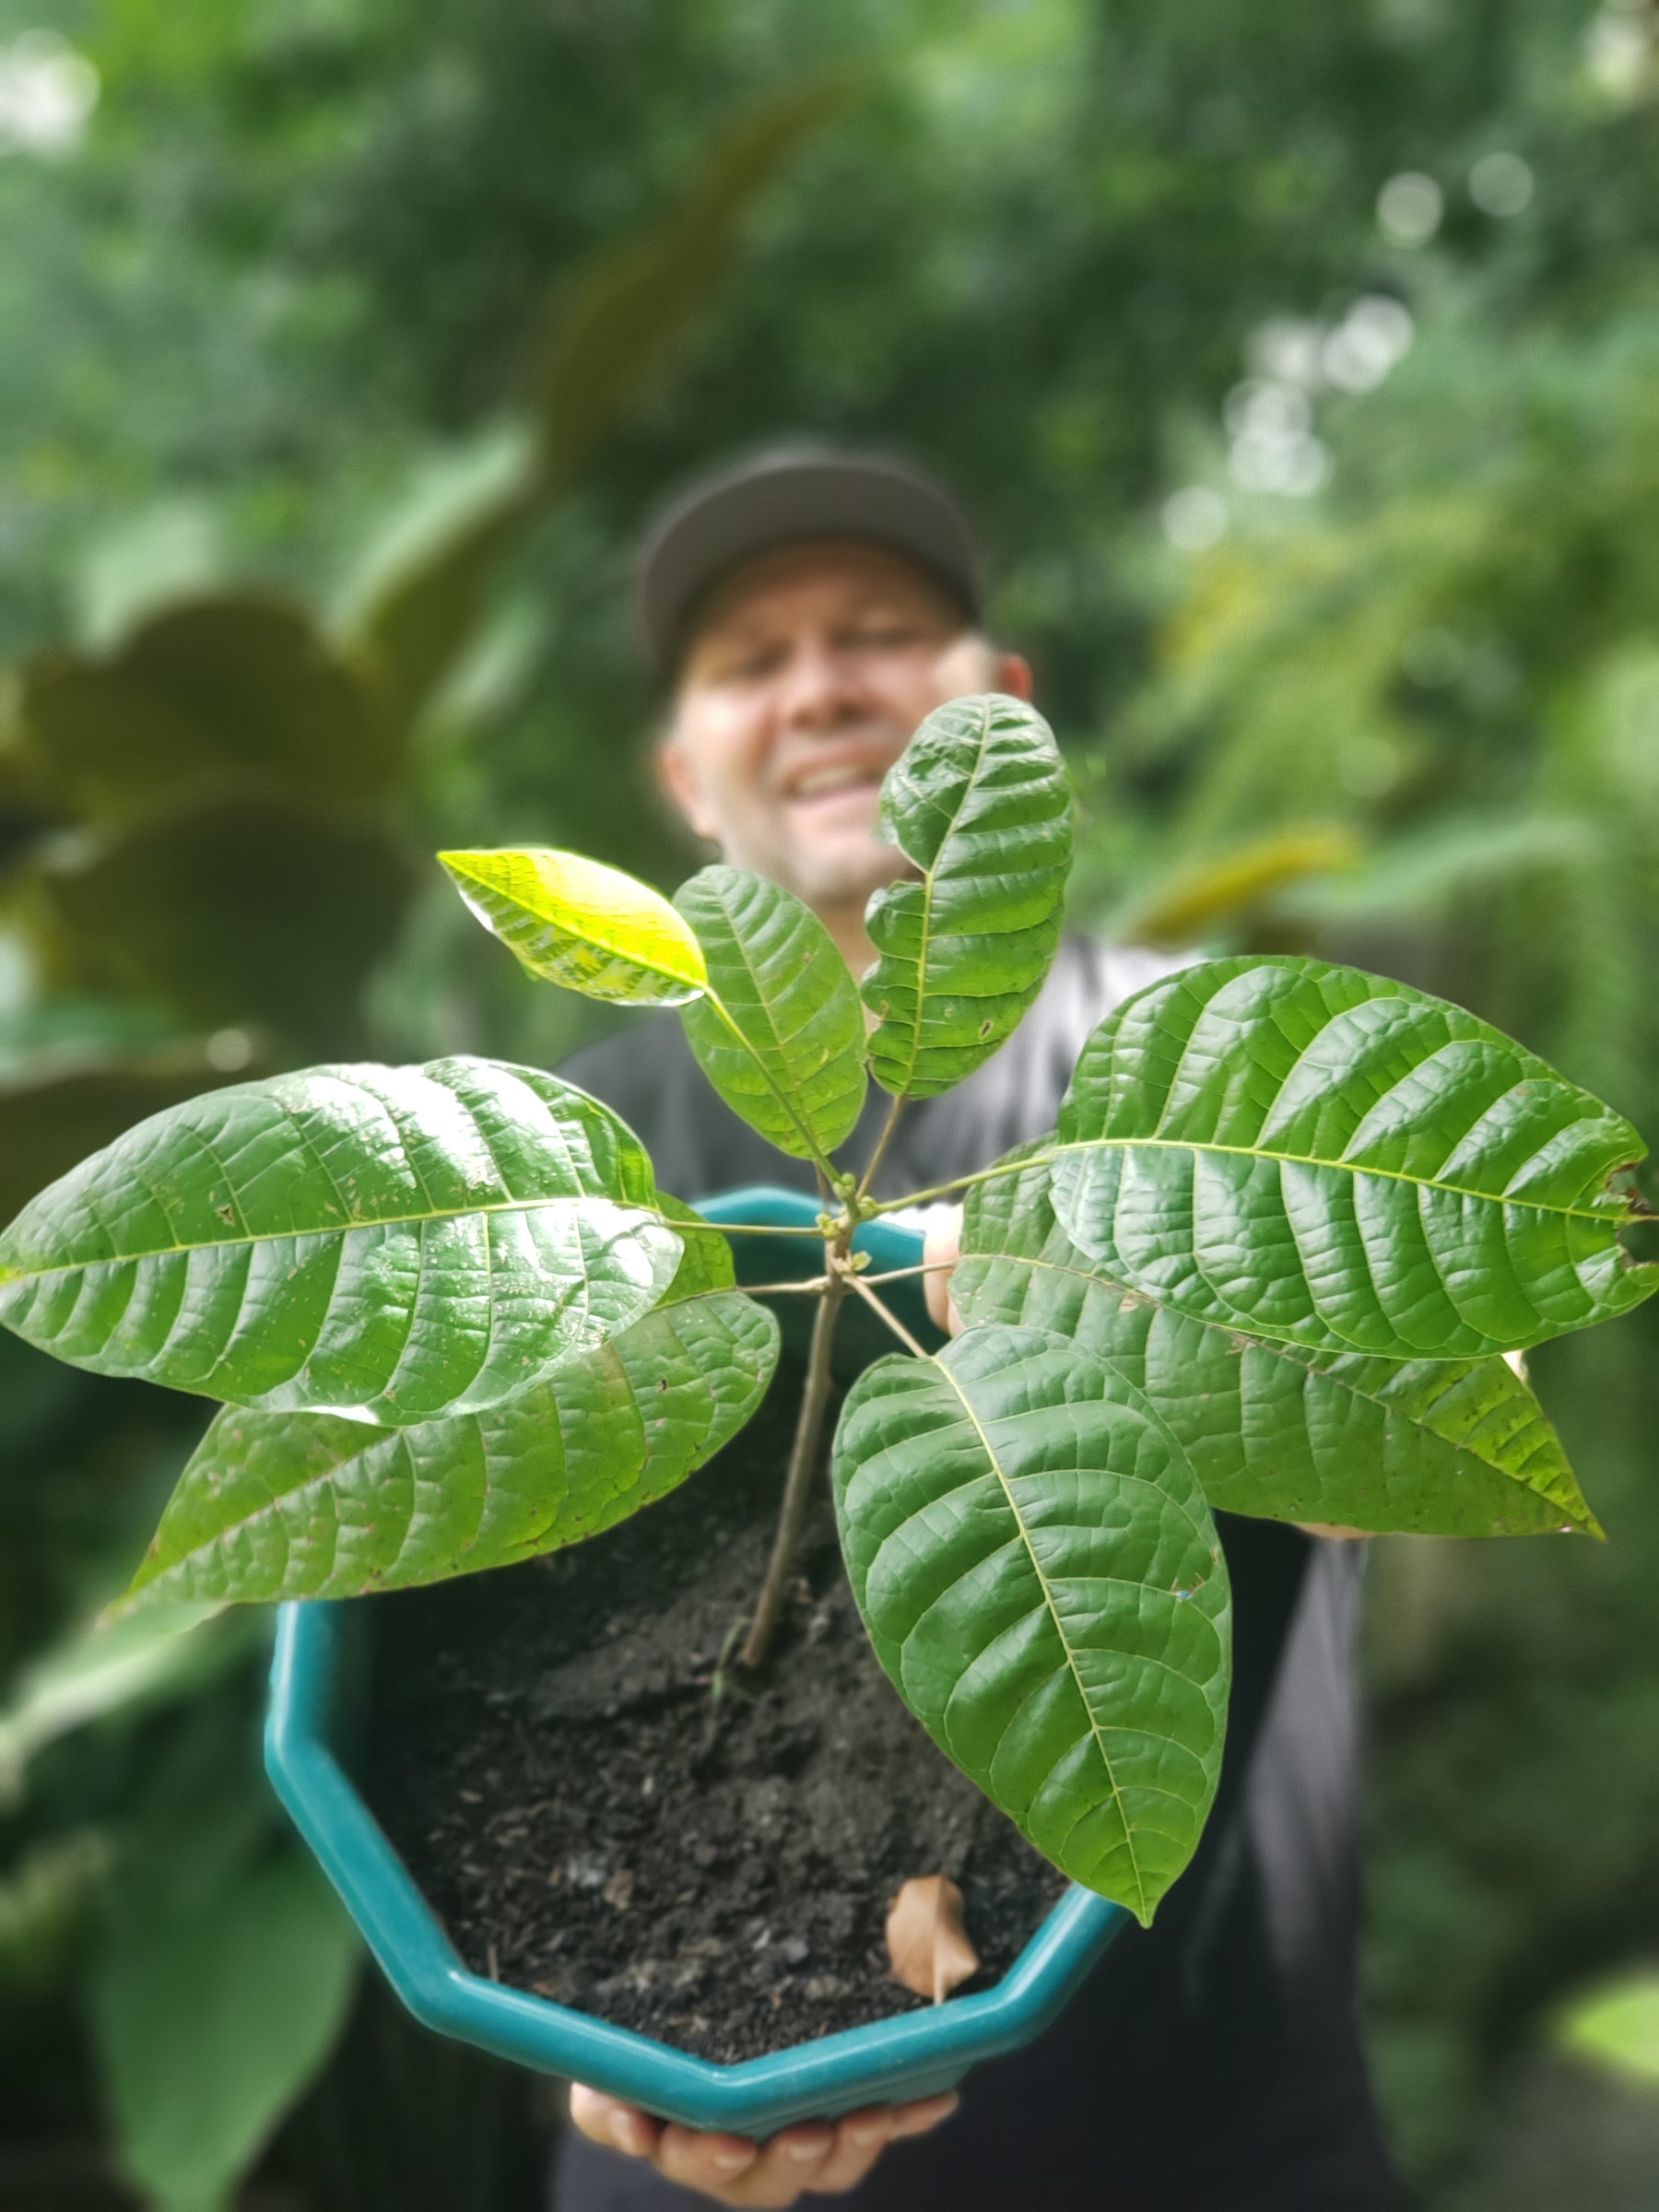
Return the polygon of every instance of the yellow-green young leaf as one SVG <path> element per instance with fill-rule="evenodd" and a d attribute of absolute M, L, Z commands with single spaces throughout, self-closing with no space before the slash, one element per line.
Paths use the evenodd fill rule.
<path fill-rule="evenodd" d="M 1123 1903 L 1145 1924 L 1197 1845 L 1218 1779 L 1230 1664 L 1230 1603 L 1225 1560 L 1197 1480 L 1173 1436 L 1135 1391 L 1097 1357 L 1046 1331 L 995 1326 L 970 1329 L 935 1359 L 886 1358 L 865 1371 L 847 1396 L 835 1442 L 832 1482 L 852 1585 L 882 1665 L 928 1733 L 1045 1854 L 1073 1878 Z"/>
<path fill-rule="evenodd" d="M 601 1000 L 635 1005 L 679 1006 L 701 994 L 708 982 L 703 953 L 690 926 L 668 901 L 632 877 L 580 855 L 544 848 L 441 853 L 439 857 L 477 917 L 512 949 L 529 972 Z"/>
<path fill-rule="evenodd" d="M 1052 1212 L 1048 1170 L 1041 1159 L 974 1188 L 965 1206 L 961 1259 L 951 1292 L 965 1323 L 1024 1324 L 1056 1331 L 1098 1354 L 1142 1392 L 1180 1440 L 1213 1508 L 1246 1514 L 1386 1531 L 1465 1535 L 1540 1533 L 1571 1527 L 1600 1535 L 1558 1437 L 1531 1391 L 1502 1359 L 1396 1361 L 1362 1354 L 1317 1352 L 1280 1341 L 1255 1339 L 1160 1306 L 1111 1280 L 1066 1238 Z M 1007 1156 L 1041 1155 L 1053 1147 L 1048 1138 Z"/>
<path fill-rule="evenodd" d="M 718 865 L 703 870 L 681 887 L 675 903 L 697 935 L 707 963 L 711 994 L 683 1006 L 681 1018 L 697 1060 L 724 1100 L 782 1150 L 798 1158 L 829 1153 L 845 1139 L 856 1124 L 865 1092 L 864 1013 L 851 972 L 822 922 L 789 890 L 747 871 Z"/>
<path fill-rule="evenodd" d="M 107 1373 L 132 1375 L 250 1406 L 347 1409 L 385 1423 L 421 1422 L 453 1407 L 496 1404 L 635 1320 L 660 1299 L 681 1260 L 682 1239 L 663 1217 L 648 1158 L 626 1124 L 587 1095 L 544 1072 L 458 1056 L 415 1068 L 327 1066 L 224 1089 L 154 1116 L 40 1194 L 0 1237 L 0 1321 L 56 1357 Z"/>
<path fill-rule="evenodd" d="M 1047 724 L 1026 702 L 994 694 L 957 700 L 930 713 L 884 782 L 879 810 L 883 833 L 913 864 L 919 877 L 877 891 L 867 909 L 867 926 L 878 958 L 861 985 L 865 1001 L 878 1018 L 867 1046 L 876 1080 L 897 1097 L 927 1097 L 949 1089 L 997 1050 L 1038 994 L 1058 946 L 1072 845 L 1072 808 L 1068 777 Z"/>
<path fill-rule="evenodd" d="M 1349 826 L 1335 824 L 1280 831 L 1225 849 L 1200 862 L 1184 865 L 1147 888 L 1128 911 L 1114 918 L 1114 939 L 1128 944 L 1188 947 L 1308 877 L 1355 868 L 1363 849 L 1358 834 Z"/>
<path fill-rule="evenodd" d="M 1398 1359 L 1470 1358 L 1528 1346 L 1630 1309 L 1659 1288 L 1659 1264 L 1633 1265 L 1618 1234 L 1640 1214 L 1612 1181 L 1646 1151 L 1630 1124 L 1498 1030 L 1454 1006 L 1396 982 L 1312 959 L 1241 958 L 1189 967 L 1126 1000 L 1088 1040 L 1062 1110 L 1053 1185 L 1054 1214 L 1072 1240 L 1111 1277 L 1191 1317 L 1324 1350 L 1366 1352 Z"/>
<path fill-rule="evenodd" d="M 531 1390 L 484 1410 L 391 1431 L 327 1415 L 260 1413 L 228 1407 L 218 1415 L 183 1472 L 126 1602 L 184 1598 L 240 1601 L 349 1596 L 509 1564 L 594 1535 L 674 1488 L 745 1423 L 761 1397 L 777 1359 L 778 1324 L 768 1309 L 733 1289 L 699 1290 L 665 1303 Z"/>

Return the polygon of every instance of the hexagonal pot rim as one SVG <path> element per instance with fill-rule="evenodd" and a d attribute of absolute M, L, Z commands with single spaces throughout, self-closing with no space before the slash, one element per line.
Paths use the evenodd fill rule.
<path fill-rule="evenodd" d="M 347 1711 L 351 1601 L 287 1602 L 279 1612 L 265 1733 L 265 1764 L 275 1789 L 358 1925 L 382 1971 L 414 2016 L 433 2030 L 531 2068 L 583 2081 L 686 2124 L 765 2136 L 794 2121 L 926 2095 L 955 2086 L 971 2065 L 1029 2042 L 1053 2019 L 1129 1916 L 1122 1907 L 1073 1884 L 994 1988 L 744 2061 L 719 2065 L 552 2001 L 477 1975 L 465 1967 L 335 1753 Z M 750 1187 L 700 1204 L 710 1217 L 795 1226 L 817 1220 L 818 1202 L 797 1193 Z M 881 1267 L 912 1265 L 921 1255 L 917 1232 L 879 1219 L 861 1231 L 860 1242 Z M 777 1242 L 767 1239 L 766 1264 L 777 1277 Z"/>

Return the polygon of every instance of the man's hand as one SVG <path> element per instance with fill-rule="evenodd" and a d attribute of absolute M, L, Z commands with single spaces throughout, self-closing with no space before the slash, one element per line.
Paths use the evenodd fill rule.
<path fill-rule="evenodd" d="M 924 1263 L 929 1271 L 923 1277 L 927 1311 L 935 1324 L 953 1335 L 959 1333 L 962 1324 L 949 1295 L 952 1270 L 960 1257 L 961 1206 L 930 1207 L 924 1237 Z"/>
<path fill-rule="evenodd" d="M 888 2142 L 928 2132 L 955 2110 L 958 2100 L 954 2092 L 900 2106 L 868 2108 L 833 2122 L 805 2123 L 786 2129 L 763 2145 L 734 2135 L 700 2131 L 659 2121 L 638 2109 L 579 2084 L 571 2090 L 571 2120 L 591 2141 L 647 2159 L 666 2179 L 729 2207 L 787 2208 L 805 2194 L 840 2195 L 861 2183 Z"/>
<path fill-rule="evenodd" d="M 923 1277 L 928 1312 L 935 1324 L 953 1335 L 960 1332 L 961 1321 L 949 1293 L 951 1272 L 960 1254 L 961 1207 L 936 1208 L 925 1230 L 924 1262 L 930 1271 Z M 1366 1538 L 1371 1532 L 1340 1524 L 1297 1522 L 1296 1526 L 1310 1536 L 1343 1540 Z"/>

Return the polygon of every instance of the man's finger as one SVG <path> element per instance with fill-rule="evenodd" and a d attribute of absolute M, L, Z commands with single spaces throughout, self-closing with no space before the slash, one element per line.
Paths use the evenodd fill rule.
<path fill-rule="evenodd" d="M 949 2117 L 958 2108 L 960 2100 L 959 2093 L 953 2090 L 896 2107 L 890 2108 L 890 2139 L 895 2140 L 927 2133 Z"/>
<path fill-rule="evenodd" d="M 924 1265 L 929 1271 L 923 1277 L 927 1311 L 936 1325 L 953 1334 L 959 1332 L 960 1323 L 949 1296 L 952 1269 L 959 1257 L 962 1208 L 959 1206 L 933 1207 L 924 1234 Z"/>
<path fill-rule="evenodd" d="M 747 2187 L 763 2155 L 755 2142 L 735 2135 L 700 2131 L 671 2123 L 661 2129 L 654 2161 L 661 2173 L 680 2185 L 716 2197 L 717 2201 L 746 2206 L 767 2201 L 754 2196 Z"/>
<path fill-rule="evenodd" d="M 636 2157 L 649 2156 L 655 2150 L 661 2130 L 659 2123 L 639 2109 L 582 2084 L 572 2084 L 569 2100 L 571 2123 L 591 2140 Z"/>

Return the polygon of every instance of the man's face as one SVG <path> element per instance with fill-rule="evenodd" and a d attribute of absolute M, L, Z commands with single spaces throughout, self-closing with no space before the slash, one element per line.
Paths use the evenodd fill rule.
<path fill-rule="evenodd" d="M 780 882 L 818 911 L 856 909 L 897 873 L 892 849 L 877 835 L 877 806 L 882 779 L 924 715 L 949 699 L 991 688 L 1030 695 L 1030 672 L 1018 656 L 994 653 L 918 566 L 899 553 L 854 539 L 823 539 L 780 547 L 742 564 L 716 588 L 688 648 L 661 756 L 664 782 L 695 830 L 719 845 L 726 860 Z"/>

